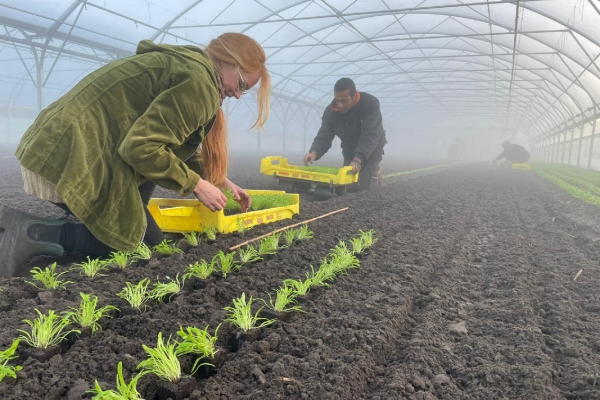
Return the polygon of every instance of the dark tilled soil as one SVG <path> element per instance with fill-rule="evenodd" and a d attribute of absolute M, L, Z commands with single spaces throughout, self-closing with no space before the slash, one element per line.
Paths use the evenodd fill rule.
<path fill-rule="evenodd" d="M 600 369 L 600 306 L 598 290 L 600 286 L 598 209 L 572 198 L 531 172 L 515 171 L 472 163 L 396 179 L 383 190 L 368 194 L 352 194 L 319 203 L 302 194 L 301 219 L 307 219 L 348 205 L 349 211 L 310 224 L 316 239 L 294 245 L 275 256 L 195 291 L 188 285 L 184 294 L 167 303 L 153 306 L 144 314 L 118 315 L 102 321 L 103 330 L 64 349 L 62 353 L 43 363 L 28 357 L 16 381 L 8 378 L 0 384 L 0 399 L 80 399 L 97 378 L 105 388 L 114 385 L 117 362 L 123 361 L 128 378 L 145 355 L 141 343 L 154 346 L 158 332 L 174 336 L 180 325 L 217 326 L 225 316 L 223 308 L 243 292 L 259 298 L 281 285 L 283 278 L 300 278 L 340 240 L 352 237 L 361 229 L 375 229 L 380 239 L 361 262 L 361 268 L 337 279 L 330 288 L 315 290 L 304 304 L 306 312 L 293 314 L 288 320 L 263 329 L 262 337 L 228 356 L 223 366 L 209 379 L 200 379 L 190 399 L 563 399 L 600 399 L 598 376 Z M 229 236 L 188 251 L 182 260 L 165 258 L 92 280 L 70 273 L 63 276 L 75 282 L 51 295 L 40 292 L 20 278 L 0 281 L 5 290 L 0 293 L 0 347 L 5 349 L 20 329 L 26 329 L 23 318 L 35 318 L 34 309 L 63 311 L 78 304 L 80 291 L 97 294 L 103 303 L 123 307 L 123 301 L 114 295 L 128 282 L 172 276 L 195 260 L 212 257 L 217 251 L 290 222 L 286 221 L 253 229 L 244 238 Z M 18 167 L 13 159 L 1 159 L 0 202 L 44 216 L 60 216 L 61 210 L 24 194 Z M 276 181 L 254 172 L 256 161 L 238 160 L 233 167 L 232 178 L 244 187 L 274 189 Z M 137 387 L 150 400 L 156 391 L 157 379 L 146 375 Z M 386 173 L 426 166 L 408 163 L 386 163 Z M 224 323 L 219 331 L 219 344 L 226 347 L 231 328 Z M 58 260 L 63 270 L 79 256 Z M 53 260 L 39 258 L 31 265 L 43 265 Z M 575 282 L 577 271 L 584 270 Z"/>

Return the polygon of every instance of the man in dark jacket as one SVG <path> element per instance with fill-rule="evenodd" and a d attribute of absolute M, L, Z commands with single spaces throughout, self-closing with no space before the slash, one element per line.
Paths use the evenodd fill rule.
<path fill-rule="evenodd" d="M 530 153 L 523 147 L 517 144 L 512 144 L 508 141 L 501 143 L 504 150 L 499 156 L 494 159 L 494 163 L 501 160 L 501 159 L 506 158 L 507 162 L 517 164 L 526 163 L 530 157 Z"/>
<path fill-rule="evenodd" d="M 341 140 L 341 146 L 344 159 L 344 166 L 352 166 L 354 173 L 360 172 L 357 190 L 364 190 L 369 188 L 374 181 L 381 187 L 382 175 L 379 165 L 384 153 L 383 148 L 387 142 L 385 132 L 383 128 L 379 102 L 377 98 L 365 92 L 359 93 L 356 89 L 354 82 L 348 78 L 342 78 L 334 85 L 334 101 L 325 109 L 322 119 L 322 124 L 315 138 L 308 154 L 304 155 L 304 164 L 306 165 L 320 159 L 330 148 L 334 137 L 338 136 Z"/>

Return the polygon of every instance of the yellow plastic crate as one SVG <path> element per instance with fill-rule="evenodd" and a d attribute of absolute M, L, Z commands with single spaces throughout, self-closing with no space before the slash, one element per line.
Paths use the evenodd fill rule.
<path fill-rule="evenodd" d="M 196 199 L 166 199 L 154 198 L 149 201 L 148 208 L 160 228 L 164 232 L 187 233 L 194 231 L 203 232 L 203 226 L 214 227 L 219 233 L 230 233 L 236 231 L 240 220 L 247 229 L 257 225 L 275 222 L 280 220 L 289 219 L 294 215 L 299 213 L 299 194 L 287 194 L 282 191 L 256 190 L 248 190 L 247 194 L 254 195 L 284 194 L 293 198 L 294 202 L 287 206 L 226 216 L 222 210 L 213 212 Z"/>
<path fill-rule="evenodd" d="M 531 165 L 523 163 L 519 164 L 514 164 L 514 163 L 511 165 L 512 169 L 519 170 L 529 171 L 532 169 Z"/>
<path fill-rule="evenodd" d="M 358 182 L 358 174 L 352 174 L 352 167 L 349 166 L 340 168 L 338 174 L 332 174 L 320 173 L 302 170 L 297 166 L 289 164 L 287 158 L 277 156 L 272 157 L 266 157 L 261 160 L 261 165 L 260 172 L 267 175 L 290 179 L 294 179 L 317 182 L 335 185 L 335 186 L 352 184 Z"/>

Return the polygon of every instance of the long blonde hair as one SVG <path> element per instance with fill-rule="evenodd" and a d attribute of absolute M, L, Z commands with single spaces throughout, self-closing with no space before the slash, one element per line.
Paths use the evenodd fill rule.
<path fill-rule="evenodd" d="M 238 66 L 244 71 L 252 73 L 258 72 L 260 77 L 260 86 L 257 93 L 258 113 L 252 128 L 263 129 L 270 113 L 270 102 L 271 80 L 266 68 L 266 55 L 260 44 L 253 39 L 243 34 L 230 32 L 221 35 L 211 41 L 205 50 L 214 62 L 220 61 Z M 227 128 L 223 111 L 219 108 L 213 127 L 202 142 L 202 156 L 205 179 L 214 184 L 223 182 L 227 174 L 228 157 L 227 140 Z"/>

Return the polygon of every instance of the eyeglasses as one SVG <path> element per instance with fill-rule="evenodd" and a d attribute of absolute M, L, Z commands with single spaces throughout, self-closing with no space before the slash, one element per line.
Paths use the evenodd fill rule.
<path fill-rule="evenodd" d="M 239 67 L 237 69 L 239 76 L 238 82 L 238 86 L 237 90 L 239 93 L 240 91 L 242 95 L 246 94 L 249 88 L 247 84 L 244 80 L 241 74 Z"/>

